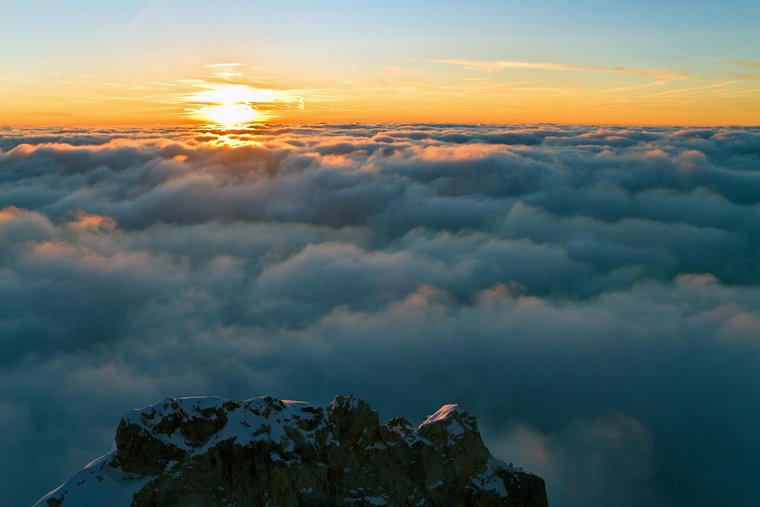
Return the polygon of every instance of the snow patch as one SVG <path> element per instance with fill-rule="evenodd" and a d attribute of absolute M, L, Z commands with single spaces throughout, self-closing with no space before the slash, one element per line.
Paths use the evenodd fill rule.
<path fill-rule="evenodd" d="M 448 404 L 441 407 L 438 411 L 431 415 L 426 418 L 419 427 L 420 428 L 426 425 L 431 424 L 438 422 L 443 421 L 462 412 L 462 410 L 458 404 Z"/>

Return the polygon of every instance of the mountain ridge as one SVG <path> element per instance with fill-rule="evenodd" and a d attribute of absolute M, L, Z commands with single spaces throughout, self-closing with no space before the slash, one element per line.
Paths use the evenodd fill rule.
<path fill-rule="evenodd" d="M 359 397 L 339 395 L 325 408 L 300 401 L 281 400 L 268 396 L 237 401 L 214 397 L 165 398 L 157 403 L 131 411 L 120 420 L 113 448 L 36 503 L 34 507 L 99 507 L 107 497 L 108 507 L 186 505 L 191 506 L 264 505 L 392 505 L 407 506 L 441 505 L 545 507 L 547 503 L 543 480 L 521 468 L 494 458 L 482 442 L 475 417 L 455 404 L 445 405 L 416 427 L 398 416 L 381 425 L 377 412 Z"/>

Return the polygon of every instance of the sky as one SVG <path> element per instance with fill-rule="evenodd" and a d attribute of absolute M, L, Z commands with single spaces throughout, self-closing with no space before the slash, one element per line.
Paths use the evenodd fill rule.
<path fill-rule="evenodd" d="M 0 402 L 0 498 L 11 505 L 29 505 L 108 449 L 122 414 L 169 396 L 216 395 L 236 399 L 267 395 L 324 404 L 340 393 L 364 398 L 386 419 L 399 414 L 417 422 L 442 405 L 456 402 L 475 414 L 491 452 L 543 476 L 552 506 L 757 505 L 760 411 L 760 99 L 760 3 L 753 1 L 398 2 L 0 1 Z"/>
<path fill-rule="evenodd" d="M 253 110 L 251 120 L 286 123 L 385 122 L 570 123 L 688 125 L 753 124 L 760 122 L 760 39 L 756 27 L 760 4 L 750 0 L 725 2 L 693 1 L 556 2 L 474 1 L 467 2 L 229 1 L 216 5 L 198 1 L 93 2 L 84 0 L 57 3 L 2 1 L 0 72 L 0 125 L 111 125 L 182 124 L 215 121 L 205 94 L 234 87 L 253 90 L 256 100 L 233 94 L 231 102 Z"/>

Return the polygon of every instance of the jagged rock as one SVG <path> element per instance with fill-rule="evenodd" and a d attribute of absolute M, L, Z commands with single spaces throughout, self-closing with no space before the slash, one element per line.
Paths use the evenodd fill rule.
<path fill-rule="evenodd" d="M 118 425 L 114 448 L 35 504 L 40 507 L 203 506 L 325 506 L 347 505 L 432 506 L 494 506 L 539 507 L 547 505 L 543 479 L 492 457 L 483 443 L 474 417 L 456 405 L 445 405 L 416 428 L 400 417 L 381 425 L 377 412 L 359 398 L 339 396 L 324 408 L 305 403 L 264 397 L 237 402 L 214 397 L 170 398 L 127 414 Z"/>

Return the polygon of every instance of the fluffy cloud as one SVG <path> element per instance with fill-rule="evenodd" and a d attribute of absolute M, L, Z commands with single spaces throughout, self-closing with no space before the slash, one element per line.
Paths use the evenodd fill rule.
<path fill-rule="evenodd" d="M 406 125 L 339 125 L 335 126 L 260 126 L 228 132 L 201 129 L 101 130 L 0 130 L 0 313 L 0 489 L 10 505 L 30 503 L 107 448 L 118 418 L 127 410 L 172 395 L 214 394 L 238 398 L 265 394 L 324 402 L 341 391 L 367 398 L 385 416 L 401 414 L 417 420 L 446 402 L 459 402 L 478 415 L 486 439 L 497 454 L 546 476 L 552 505 L 750 505 L 760 494 L 753 472 L 760 402 L 760 170 L 760 129 L 694 129 Z"/>

